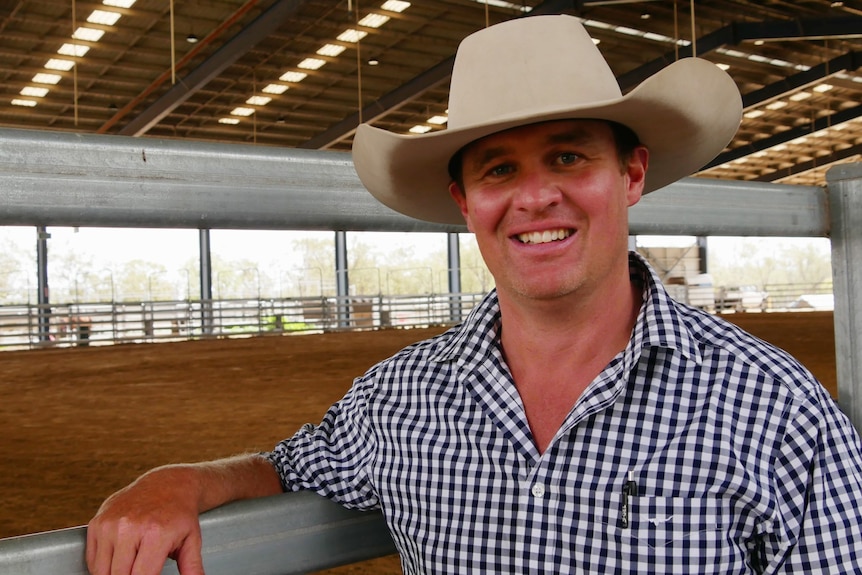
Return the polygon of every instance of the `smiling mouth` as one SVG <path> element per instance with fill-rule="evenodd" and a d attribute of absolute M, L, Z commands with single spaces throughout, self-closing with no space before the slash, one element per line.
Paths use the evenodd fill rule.
<path fill-rule="evenodd" d="M 573 229 L 558 229 L 556 230 L 549 230 L 517 234 L 516 237 L 521 243 L 528 244 L 543 244 L 563 240 L 571 236 L 573 233 Z"/>

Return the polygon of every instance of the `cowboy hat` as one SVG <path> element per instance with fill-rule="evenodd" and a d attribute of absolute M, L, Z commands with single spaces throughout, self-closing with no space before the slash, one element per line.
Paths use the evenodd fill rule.
<path fill-rule="evenodd" d="M 543 121 L 567 119 L 600 119 L 618 122 L 632 129 L 651 153 L 644 194 L 689 176 L 716 156 L 729 143 L 739 126 L 742 108 L 740 94 L 732 78 L 709 61 L 689 57 L 672 63 L 623 96 L 611 69 L 578 19 L 567 15 L 528 17 L 507 21 L 469 35 L 459 46 L 451 78 L 448 129 L 421 135 L 400 135 L 365 124 L 359 126 L 355 135 L 352 154 L 356 172 L 366 188 L 383 204 L 406 215 L 422 220 L 450 224 L 464 224 L 463 217 L 448 193 L 449 178 L 447 167 L 452 156 L 470 142 L 507 129 Z"/>

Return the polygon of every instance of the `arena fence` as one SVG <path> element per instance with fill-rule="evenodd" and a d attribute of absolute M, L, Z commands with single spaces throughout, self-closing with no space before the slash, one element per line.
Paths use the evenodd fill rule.
<path fill-rule="evenodd" d="M 347 153 L 46 132 L 0 129 L 0 225 L 146 227 L 182 227 L 203 230 L 222 228 L 304 230 L 462 232 L 464 227 L 428 224 L 402 216 L 381 206 L 362 189 Z M 688 178 L 645 196 L 630 212 L 631 235 L 758 236 L 830 237 L 832 252 L 838 402 L 858 428 L 862 423 L 862 265 L 862 164 L 846 164 L 827 172 L 827 188 Z M 295 573 L 328 567 L 341 549 L 354 549 L 350 561 L 391 552 L 391 547 L 365 547 L 362 532 L 385 529 L 380 516 L 372 514 L 356 536 L 329 528 L 350 522 L 347 518 L 333 520 L 331 505 L 321 501 L 307 508 L 307 494 L 282 496 L 274 506 L 270 501 L 243 501 L 203 515 L 207 573 Z M 0 540 L 0 573 L 39 575 L 84 573 L 84 528 Z M 284 545 L 280 538 L 291 531 L 296 515 L 312 514 L 311 522 L 296 529 L 309 536 L 298 546 Z M 219 530 L 220 520 L 233 522 L 235 529 Z"/>
<path fill-rule="evenodd" d="M 259 335 L 282 335 L 357 330 L 443 326 L 457 323 L 479 302 L 483 294 L 426 294 L 413 296 L 317 297 L 254 299 L 227 299 L 200 301 L 84 302 L 51 305 L 29 304 L 0 306 L 0 349 L 9 350 L 133 343 L 146 343 L 208 338 L 243 337 Z"/>

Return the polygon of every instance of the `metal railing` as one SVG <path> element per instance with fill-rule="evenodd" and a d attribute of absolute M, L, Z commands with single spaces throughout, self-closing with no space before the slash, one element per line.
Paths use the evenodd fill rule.
<path fill-rule="evenodd" d="M 292 575 L 330 568 L 393 554 L 396 549 L 380 512 L 352 511 L 310 492 L 298 492 L 233 503 L 202 514 L 200 519 L 203 541 L 202 553 L 205 571 L 209 575 L 236 575 L 242 573 L 252 573 L 256 575 Z M 85 559 L 86 527 L 78 527 L 23 536 L 0 539 L 0 575 L 88 575 Z M 162 570 L 162 575 L 177 574 L 176 564 L 170 559 Z"/>
<path fill-rule="evenodd" d="M 305 297 L 301 298 L 231 299 L 200 301 L 84 302 L 51 305 L 27 304 L 0 306 L 0 349 L 11 350 L 184 340 L 211 337 L 232 337 L 271 334 L 306 333 L 446 325 L 458 323 L 484 295 L 459 293 L 400 296 Z"/>

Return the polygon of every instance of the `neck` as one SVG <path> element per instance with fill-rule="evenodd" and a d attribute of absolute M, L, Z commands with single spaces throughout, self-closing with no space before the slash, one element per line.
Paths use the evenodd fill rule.
<path fill-rule="evenodd" d="M 517 373 L 530 373 L 536 370 L 576 370 L 577 374 L 595 371 L 596 376 L 618 352 L 626 348 L 641 305 L 642 290 L 630 283 L 627 268 L 624 278 L 620 277 L 609 289 L 607 285 L 590 293 L 574 293 L 558 300 L 525 302 L 499 295 L 502 321 L 502 345 L 509 365 L 517 379 Z"/>

